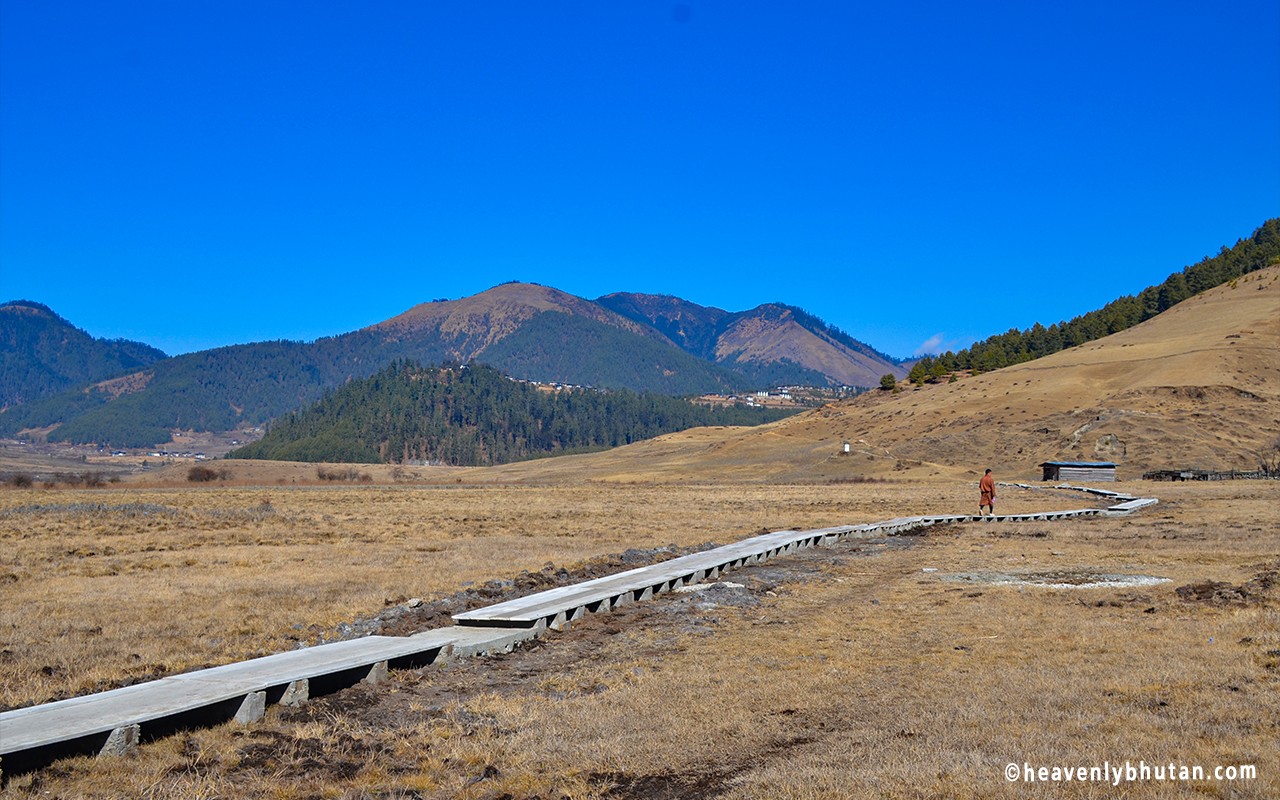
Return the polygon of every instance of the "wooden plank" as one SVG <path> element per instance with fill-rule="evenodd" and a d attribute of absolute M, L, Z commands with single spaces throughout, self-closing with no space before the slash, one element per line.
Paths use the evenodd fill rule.
<path fill-rule="evenodd" d="M 884 522 L 806 531 L 779 531 L 695 554 L 566 587 L 559 588 L 455 615 L 455 620 L 463 625 L 534 625 L 543 622 L 558 628 L 589 610 L 607 610 L 609 603 L 616 600 L 619 604 L 649 597 L 678 585 L 689 573 L 717 574 L 723 570 L 750 563 L 786 551 L 801 542 L 818 545 L 825 537 L 883 535 L 935 524 L 973 521 L 979 519 L 1016 522 L 1098 516 L 1102 509 L 1077 509 L 1068 511 L 996 516 L 983 518 L 970 515 L 942 515 L 895 518 Z M 1100 495 L 1118 495 L 1104 490 L 1089 490 Z"/>
<path fill-rule="evenodd" d="M 96 694 L 0 713 L 0 755 L 93 735 L 209 707 L 272 688 L 284 687 L 301 680 L 312 680 L 352 670 L 375 667 L 379 663 L 449 648 L 455 642 L 465 638 L 473 649 L 481 639 L 468 631 L 458 635 L 448 628 L 413 637 L 374 636 L 322 645 L 179 675 Z"/>
<path fill-rule="evenodd" d="M 806 531 L 779 531 L 732 543 L 728 545 L 568 586 L 560 587 L 454 615 L 455 621 L 462 625 L 532 625 L 543 619 L 553 624 L 557 614 L 604 602 L 623 595 L 648 590 L 660 592 L 677 585 L 703 579 L 695 576 L 723 571 L 738 562 L 745 562 L 799 543 L 807 542 L 816 543 L 827 536 L 852 533 L 854 525 Z"/>
<path fill-rule="evenodd" d="M 688 575 L 723 568 L 734 561 L 760 552 L 791 537 L 769 534 L 744 543 L 735 543 L 711 550 L 679 557 L 657 564 L 638 568 L 572 585 L 548 590 L 455 615 L 454 619 L 462 624 L 484 624 L 485 620 L 531 621 L 580 606 L 603 601 L 625 593 L 665 584 Z M 794 536 L 796 532 L 778 532 Z"/>
<path fill-rule="evenodd" d="M 1137 498 L 1108 507 L 1107 511 L 1112 512 L 1117 512 L 1126 514 L 1136 510 L 1154 505 L 1158 503 L 1157 498 Z"/>
<path fill-rule="evenodd" d="M 594 610 L 595 604 L 633 602 L 678 586 L 703 580 L 707 576 L 783 553 L 789 548 L 817 545 L 829 537 L 861 536 L 883 534 L 884 522 L 872 525 L 842 526 L 801 531 L 776 531 L 697 553 L 568 586 L 552 589 L 454 615 L 454 620 L 462 626 L 532 626 L 542 623 L 553 626 L 562 625 L 581 609 Z M 896 521 L 911 525 L 923 525 L 923 516 Z M 566 614 L 566 620 L 557 619 L 560 614 Z"/>

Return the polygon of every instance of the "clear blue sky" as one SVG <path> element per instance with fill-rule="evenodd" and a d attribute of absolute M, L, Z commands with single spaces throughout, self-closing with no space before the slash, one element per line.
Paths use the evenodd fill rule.
<path fill-rule="evenodd" d="M 309 339 L 364 327 L 430 298 L 458 298 L 516 278 L 592 298 L 613 291 L 665 293 L 734 311 L 775 300 L 801 306 L 889 354 L 909 356 L 930 340 L 952 347 L 1010 328 L 1070 318 L 1217 252 L 1280 212 L 1280 2 L 1120 2 L 568 2 L 79 2 L 0 0 L 0 299 L 39 300 L 96 336 L 136 338 L 173 353 L 269 338 Z"/>

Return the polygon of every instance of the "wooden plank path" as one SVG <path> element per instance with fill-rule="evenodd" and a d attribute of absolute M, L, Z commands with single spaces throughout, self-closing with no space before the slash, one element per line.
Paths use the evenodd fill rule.
<path fill-rule="evenodd" d="M 1105 509 L 1090 508 L 1067 511 L 981 517 L 976 515 L 941 515 L 898 518 L 876 523 L 802 531 L 778 531 L 710 550 L 680 557 L 658 564 L 554 589 L 454 615 L 455 622 L 462 626 L 479 626 L 559 629 L 588 613 L 597 613 L 718 576 L 722 573 L 800 549 L 847 539 L 897 535 L 933 525 L 980 521 L 985 522 L 1012 522 L 1043 521 L 1103 515 Z"/>
<path fill-rule="evenodd" d="M 520 642 L 563 627 L 587 614 L 604 612 L 793 551 L 849 539 L 899 535 L 939 524 L 1049 521 L 1073 518 L 1125 515 L 1157 503 L 1155 498 L 1139 498 L 1111 491 L 1058 486 L 1100 495 L 1115 503 L 1109 507 L 1009 515 L 941 515 L 904 517 L 873 523 L 800 531 L 777 531 L 653 565 L 534 594 L 454 615 L 456 625 L 403 637 L 372 636 L 307 648 L 179 675 L 109 691 L 0 713 L 0 776 L 6 777 L 39 768 L 67 754 L 121 754 L 140 743 L 183 729 L 231 721 L 248 724 L 263 718 L 267 704 L 290 705 L 361 682 L 379 683 L 390 669 L 424 666 L 445 659 L 508 651 Z"/>
<path fill-rule="evenodd" d="M 322 695 L 360 682 L 379 683 L 390 669 L 423 666 L 444 659 L 508 650 L 532 634 L 527 632 L 451 627 L 402 637 L 372 636 L 312 647 L 168 677 L 104 692 L 0 713 L 0 766 L 6 776 L 42 766 L 62 756 L 82 753 L 121 754 L 137 744 L 178 730 L 229 721 L 248 724 L 263 718 L 267 704 L 297 705 L 313 695 Z"/>

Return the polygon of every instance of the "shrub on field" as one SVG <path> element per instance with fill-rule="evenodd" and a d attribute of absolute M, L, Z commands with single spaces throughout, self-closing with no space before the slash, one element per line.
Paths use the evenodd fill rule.
<path fill-rule="evenodd" d="M 106 479 L 102 473 L 88 471 L 80 473 L 65 473 L 57 475 L 57 481 L 75 487 L 99 488 L 106 485 Z"/>
<path fill-rule="evenodd" d="M 317 476 L 320 480 L 333 481 L 357 481 L 363 483 L 368 483 L 372 482 L 372 476 L 367 473 L 362 473 L 355 469 L 349 467 L 345 469 L 327 469 L 324 467 L 317 467 Z"/>
<path fill-rule="evenodd" d="M 226 477 L 226 470 L 219 471 L 205 466 L 192 466 L 188 472 L 188 480 L 192 482 L 207 482 L 220 479 Z"/>

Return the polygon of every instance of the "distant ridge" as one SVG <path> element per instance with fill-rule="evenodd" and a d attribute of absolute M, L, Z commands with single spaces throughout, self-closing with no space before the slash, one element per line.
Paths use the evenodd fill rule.
<path fill-rule="evenodd" d="M 384 342 L 388 348 L 425 363 L 482 361 L 518 378 L 610 388 L 624 388 L 675 395 L 733 391 L 756 386 L 750 377 L 680 350 L 659 333 L 598 304 L 547 286 L 512 281 L 462 299 L 419 304 L 399 315 L 362 331 Z M 422 357 L 424 348 L 440 357 Z"/>
<path fill-rule="evenodd" d="M 427 335 L 437 336 L 449 343 L 452 357 L 463 363 L 476 359 L 490 346 L 515 333 L 526 323 L 543 313 L 554 312 L 580 317 L 644 336 L 654 336 L 654 332 L 597 304 L 553 288 L 530 283 L 508 282 L 474 295 L 456 300 L 421 303 L 395 317 L 366 328 L 397 342 Z"/>
<path fill-rule="evenodd" d="M 515 378 L 680 395 L 736 391 L 789 384 L 875 386 L 886 373 L 904 377 L 905 366 L 796 307 L 772 302 L 744 312 L 729 312 L 668 296 L 619 293 L 591 301 L 548 287 L 512 281 L 465 299 L 420 304 L 381 324 L 309 343 L 267 342 L 223 348 L 166 359 L 143 344 L 116 343 L 108 374 L 76 379 L 72 369 L 57 374 L 73 386 L 59 394 L 39 396 L 30 391 L 11 392 L 10 407 L 0 413 L 0 435 L 43 434 L 57 440 L 136 446 L 164 443 L 175 430 L 227 431 L 246 424 L 260 424 L 318 399 L 328 390 L 352 379 L 366 377 L 400 358 L 431 365 L 452 361 L 489 363 Z M 1280 260 L 1280 220 L 1273 219 L 1231 248 L 1171 276 L 1165 282 L 1064 323 L 999 334 L 961 353 L 920 359 L 918 372 L 933 377 L 958 369 L 981 372 L 1027 361 L 1131 327 L 1209 286 L 1250 274 Z M 21 342 L 26 316 L 76 331 L 40 304 L 17 302 L 0 307 L 1 342 Z M 11 346 L 4 351 L 5 387 L 19 385 L 17 378 L 53 371 L 35 347 Z M 55 348 L 57 356 L 85 352 L 83 347 Z"/>
<path fill-rule="evenodd" d="M 775 313 L 728 315 L 738 326 L 718 346 L 725 352 L 705 357 L 680 346 L 652 324 L 550 287 L 512 281 L 467 298 L 418 304 L 399 315 L 367 328 L 309 343 L 280 341 L 231 346 L 150 362 L 120 362 L 116 370 L 0 412 L 0 435 L 50 430 L 49 439 L 137 447 L 166 443 L 174 430 L 228 431 L 247 424 L 260 424 L 315 401 L 328 391 L 350 380 L 368 377 L 392 362 L 406 358 L 427 365 L 454 362 L 486 363 L 515 378 L 674 395 L 735 392 L 787 384 L 825 385 L 856 382 L 859 373 L 850 363 L 864 363 L 865 354 L 843 344 L 815 347 L 808 341 L 818 336 L 795 321 L 802 312 L 778 305 Z M 867 385 L 886 371 L 902 372 L 901 366 L 888 360 L 865 372 Z M 828 357 L 815 368 L 803 363 L 812 350 Z M 798 338 L 806 343 L 799 347 L 781 340 Z M 808 327 L 821 330 L 821 323 L 807 320 Z M 748 336 L 743 326 L 756 324 Z"/>
<path fill-rule="evenodd" d="M 822 385 L 831 383 L 865 387 L 877 385 L 883 374 L 906 375 L 901 362 L 879 352 L 799 308 L 779 303 L 764 304 L 748 311 L 731 313 L 718 308 L 701 306 L 672 296 L 628 293 L 615 293 L 598 298 L 597 302 L 633 320 L 652 327 L 686 352 L 773 384 Z"/>
<path fill-rule="evenodd" d="M 16 300 L 0 305 L 0 409 L 36 400 L 65 390 L 148 366 L 166 357 L 162 351 L 141 342 L 98 339 L 77 328 L 44 304 L 25 300 Z"/>

